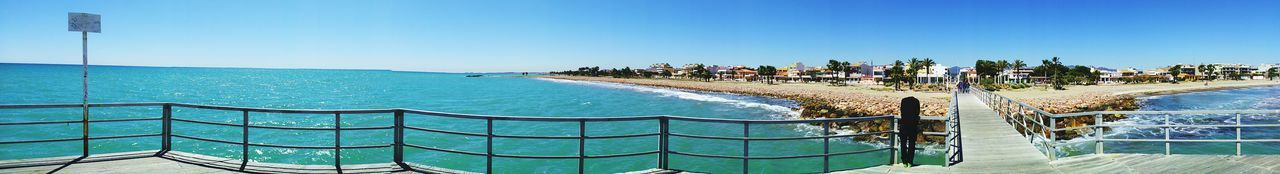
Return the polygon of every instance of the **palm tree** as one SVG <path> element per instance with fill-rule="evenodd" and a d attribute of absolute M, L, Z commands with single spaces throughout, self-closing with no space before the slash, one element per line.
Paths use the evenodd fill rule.
<path fill-rule="evenodd" d="M 847 84 L 848 79 L 852 72 L 855 72 L 857 69 L 853 67 L 851 67 L 851 64 L 847 61 L 842 61 L 841 64 L 843 71 L 842 71 L 844 74 L 844 79 L 842 79 L 842 81 L 846 86 Z"/>
<path fill-rule="evenodd" d="M 921 61 L 917 58 L 911 58 L 908 62 L 907 70 L 906 71 L 907 75 L 911 76 L 912 80 L 908 82 L 909 88 L 910 89 L 914 90 L 915 85 L 918 80 L 918 78 L 917 74 L 920 69 Z"/>
<path fill-rule="evenodd" d="M 894 83 L 894 89 L 901 92 L 900 85 L 905 78 L 905 76 L 903 68 L 904 63 L 900 60 L 896 60 L 893 66 L 888 74 L 890 75 L 892 80 L 890 80 L 890 82 Z"/>
<path fill-rule="evenodd" d="M 1267 70 L 1267 76 L 1269 80 L 1274 80 L 1275 77 L 1280 76 L 1280 73 L 1276 72 L 1279 70 L 1277 70 L 1278 68 L 1276 67 L 1274 67 Z"/>
<path fill-rule="evenodd" d="M 837 81 L 835 81 L 836 77 L 835 76 L 836 72 L 843 72 L 843 69 L 840 62 L 836 60 L 833 59 L 828 61 L 827 67 L 832 73 L 833 78 L 832 79 L 833 81 L 829 82 L 833 85 L 835 85 Z"/>
<path fill-rule="evenodd" d="M 1027 66 L 1027 64 L 1021 60 L 1015 60 L 1011 65 L 1013 70 L 1016 71 L 1017 71 Z M 1026 83 L 1021 81 L 1026 80 L 1026 78 L 1021 78 L 1018 83 Z"/>
<path fill-rule="evenodd" d="M 1003 72 L 1004 70 L 1009 68 L 1010 67 L 1010 63 L 1008 61 L 1004 60 L 998 60 L 996 63 L 996 67 L 1000 68 L 996 71 L 999 73 Z M 1003 84 L 1006 79 L 1008 78 L 1004 77 L 997 76 L 997 82 Z"/>
<path fill-rule="evenodd" d="M 936 65 L 936 62 L 930 58 L 925 58 L 922 63 L 925 67 L 927 79 L 927 84 L 931 84 L 933 83 L 933 79 L 931 75 L 932 71 L 932 67 Z"/>

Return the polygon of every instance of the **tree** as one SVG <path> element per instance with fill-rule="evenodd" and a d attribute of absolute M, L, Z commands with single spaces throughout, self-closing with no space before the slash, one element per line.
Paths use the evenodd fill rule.
<path fill-rule="evenodd" d="M 776 68 L 772 66 L 762 65 L 757 68 L 757 74 L 764 79 L 765 83 L 772 84 L 773 80 L 773 76 L 776 75 Z"/>
<path fill-rule="evenodd" d="M 846 86 L 849 77 L 852 73 L 857 71 L 857 68 L 851 66 L 851 65 L 848 61 L 844 61 L 840 63 L 842 67 L 843 67 L 841 72 L 843 73 L 842 84 L 843 82 Z"/>
<path fill-rule="evenodd" d="M 995 64 L 997 75 L 998 79 L 997 82 L 1003 84 L 1006 79 L 1004 78 L 1006 77 L 998 76 L 998 75 L 1011 66 L 1011 65 L 1008 61 L 1004 60 L 997 60 Z"/>
<path fill-rule="evenodd" d="M 915 84 L 917 83 L 918 79 L 918 73 L 921 68 L 921 64 L 923 62 L 921 61 L 917 58 L 911 58 L 908 62 L 906 72 L 907 76 L 913 80 L 908 81 L 909 90 L 910 89 L 914 90 Z"/>
<path fill-rule="evenodd" d="M 832 70 L 833 81 L 830 81 L 831 84 L 834 85 L 837 83 L 835 75 L 836 77 L 836 72 L 843 72 L 845 68 L 841 66 L 841 62 L 833 59 L 828 61 L 827 67 L 831 72 Z"/>
<path fill-rule="evenodd" d="M 998 73 L 998 65 L 995 61 L 985 60 L 977 60 L 974 67 L 979 79 L 977 80 L 981 83 L 983 82 L 982 77 L 995 77 Z"/>
<path fill-rule="evenodd" d="M 932 72 L 932 67 L 936 65 L 936 62 L 930 58 L 925 58 L 922 62 L 922 63 L 925 68 L 927 80 L 926 84 L 931 84 L 933 83 Z"/>
<path fill-rule="evenodd" d="M 1278 72 L 1278 67 L 1274 67 L 1267 70 L 1267 76 L 1269 80 L 1273 80 L 1277 77 L 1280 76 L 1280 72 Z"/>
<path fill-rule="evenodd" d="M 1067 71 L 1067 67 L 1063 66 L 1058 57 L 1053 57 L 1052 59 L 1048 59 L 1042 60 L 1042 65 L 1036 68 L 1036 71 L 1041 71 L 1037 74 L 1041 74 L 1048 77 L 1054 89 L 1061 90 L 1066 90 L 1062 86 L 1066 81 L 1065 77 L 1063 77 Z"/>
<path fill-rule="evenodd" d="M 889 74 L 891 78 L 892 79 L 886 82 L 888 82 L 893 83 L 895 90 L 900 91 L 901 91 L 900 85 L 905 79 L 904 63 L 900 60 L 896 60 L 893 66 L 887 74 Z"/>
<path fill-rule="evenodd" d="M 1011 65 L 1012 68 L 1014 72 L 1016 72 L 1023 68 L 1024 68 L 1028 65 L 1026 63 L 1021 60 L 1015 60 Z M 1018 83 L 1026 83 L 1022 81 L 1027 79 L 1023 78 L 1021 80 L 1020 78 Z"/>
<path fill-rule="evenodd" d="M 1175 65 L 1167 69 L 1168 73 L 1171 76 L 1170 81 L 1171 79 L 1171 83 L 1176 84 L 1180 81 L 1180 77 L 1179 77 L 1181 74 L 1182 65 Z"/>

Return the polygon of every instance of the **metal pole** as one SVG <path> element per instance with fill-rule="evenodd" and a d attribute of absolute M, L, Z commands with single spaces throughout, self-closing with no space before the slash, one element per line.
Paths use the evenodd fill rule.
<path fill-rule="evenodd" d="M 395 133 L 394 142 L 394 162 L 403 167 L 405 166 L 403 160 L 404 133 L 404 111 L 397 109 L 394 113 L 394 135 Z"/>
<path fill-rule="evenodd" d="M 243 171 L 247 165 L 247 162 L 249 158 L 248 148 L 249 140 L 249 131 L 248 127 L 249 123 L 249 115 L 247 110 L 243 110 L 242 113 L 242 145 L 242 162 L 240 170 Z"/>
<path fill-rule="evenodd" d="M 1169 114 L 1165 114 L 1164 117 L 1164 126 L 1163 131 L 1165 136 L 1165 140 L 1164 144 L 1165 148 L 1165 155 L 1170 155 L 1171 153 L 1170 142 L 1170 125 Z"/>
<path fill-rule="evenodd" d="M 1102 119 L 1102 115 L 1103 114 L 1099 113 L 1095 115 L 1095 149 L 1095 154 L 1104 154 L 1103 131 L 1104 130 L 1102 126 L 1103 121 Z"/>
<path fill-rule="evenodd" d="M 743 122 L 743 149 L 743 174 L 747 174 L 749 171 L 749 134 L 750 122 Z"/>
<path fill-rule="evenodd" d="M 493 173 L 492 169 L 493 165 L 493 154 L 494 156 L 493 147 L 493 118 L 487 118 L 486 135 L 486 173 Z"/>
<path fill-rule="evenodd" d="M 1056 134 L 1055 130 L 1057 129 L 1056 120 L 1055 118 L 1049 118 L 1050 124 L 1050 131 L 1049 129 L 1050 139 L 1046 142 L 1050 145 L 1052 152 L 1052 156 L 1049 156 L 1050 160 L 1056 160 L 1058 152 L 1056 146 L 1057 146 L 1056 139 Z"/>
<path fill-rule="evenodd" d="M 82 157 L 87 157 L 89 154 L 89 128 L 88 115 L 89 117 L 88 108 L 89 106 L 87 101 L 88 99 L 87 70 L 87 44 L 88 40 L 86 31 L 82 31 L 82 74 L 83 96 L 82 100 L 83 104 L 82 117 L 82 127 L 83 131 L 82 138 Z"/>
<path fill-rule="evenodd" d="M 162 112 L 162 153 L 167 152 L 171 150 L 171 126 L 172 108 L 171 104 L 167 103 L 163 105 Z"/>
<path fill-rule="evenodd" d="M 824 152 L 823 161 L 824 159 L 823 165 L 824 171 L 823 173 L 830 173 L 829 164 L 830 151 L 829 149 L 830 137 L 828 136 L 831 136 L 830 129 L 832 122 L 828 121 L 824 121 L 826 122 L 822 122 L 823 126 L 823 136 L 824 145 L 823 143 Z"/>
<path fill-rule="evenodd" d="M 669 141 L 668 137 L 669 131 L 669 121 L 666 116 L 659 118 L 660 127 L 659 146 L 660 144 L 659 150 L 661 151 L 659 155 L 659 169 L 668 169 L 668 151 L 669 153 L 668 147 Z"/>
<path fill-rule="evenodd" d="M 579 120 L 579 138 L 578 161 L 578 173 L 580 174 L 584 173 L 584 167 L 586 155 L 585 154 L 585 147 L 586 121 L 584 120 Z"/>
<path fill-rule="evenodd" d="M 1236 149 L 1236 156 L 1240 156 L 1242 155 L 1241 140 L 1242 139 L 1241 132 L 1242 127 L 1241 129 L 1242 122 L 1241 117 L 1239 113 L 1236 113 L 1235 117 L 1236 121 L 1236 143 L 1235 141 Z"/>
<path fill-rule="evenodd" d="M 889 146 L 890 144 L 889 150 L 890 154 L 889 155 L 889 165 L 891 165 L 896 164 L 895 160 L 896 156 L 897 139 L 901 136 L 899 132 L 897 132 L 898 128 L 898 119 L 894 118 L 890 118 L 891 122 L 891 136 L 889 140 L 890 141 Z"/>
<path fill-rule="evenodd" d="M 339 111 L 335 111 L 335 124 L 334 129 L 335 133 L 334 146 L 335 154 L 334 152 L 335 158 L 334 156 L 335 161 L 334 165 L 338 173 L 343 173 L 342 167 L 341 156 L 341 116 Z"/>

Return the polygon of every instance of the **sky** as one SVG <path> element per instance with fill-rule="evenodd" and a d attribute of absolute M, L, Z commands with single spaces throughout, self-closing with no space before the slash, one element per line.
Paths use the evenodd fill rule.
<path fill-rule="evenodd" d="M 767 1 L 670 0 L 546 1 L 524 0 L 500 1 L 460 1 L 446 0 L 412 1 L 379 0 L 373 1 L 190 1 L 0 0 L 0 63 L 31 63 L 80 64 L 80 33 L 67 31 L 67 12 L 88 12 L 102 15 L 102 33 L 89 33 L 90 64 L 148 66 L 373 69 L 444 72 L 553 71 L 586 66 L 617 67 L 645 67 L 653 63 L 737 65 L 784 65 L 796 62 L 822 66 L 830 59 L 885 64 L 914 57 L 931 58 L 947 66 L 971 66 L 976 59 L 1024 60 L 1033 66 L 1050 57 L 1059 57 L 1068 65 L 1151 68 L 1177 63 L 1280 63 L 1280 0 L 1196 1 L 1174 0 L 971 0 L 957 1 L 871 0 L 827 1 L 811 0 Z"/>

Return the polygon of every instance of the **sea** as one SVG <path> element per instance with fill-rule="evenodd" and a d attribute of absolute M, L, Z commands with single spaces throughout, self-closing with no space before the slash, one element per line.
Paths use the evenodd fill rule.
<path fill-rule="evenodd" d="M 606 117 L 668 115 L 692 117 L 767 120 L 796 119 L 800 112 L 796 101 L 765 97 L 608 83 L 544 79 L 512 73 L 489 73 L 482 77 L 464 77 L 472 73 L 445 73 L 361 70 L 89 66 L 89 102 L 94 103 L 144 102 L 170 102 L 225 106 L 294 109 L 370 109 L 403 108 L 454 113 L 511 116 L 568 117 Z M 80 65 L 0 64 L 0 104 L 77 104 L 81 102 L 81 69 Z M 578 141 L 574 139 L 538 139 L 494 138 L 494 152 L 498 154 L 560 156 L 578 156 Z M 249 143 L 307 146 L 334 146 L 333 131 L 263 129 L 250 128 Z M 335 150 L 250 147 L 248 159 L 257 162 L 320 165 L 334 164 Z M 406 148 L 405 161 L 417 164 L 465 171 L 485 172 L 486 157 Z M 574 173 L 578 171 L 578 159 L 522 159 L 498 157 L 493 159 L 494 173 Z M 81 123 L 0 126 L 0 141 L 70 138 L 81 137 Z M 0 145 L 0 160 L 7 160 L 80 155 L 81 141 Z M 405 143 L 437 148 L 480 153 L 485 153 L 485 138 L 407 130 Z M 494 133 L 504 135 L 577 136 L 577 122 L 494 121 Z M 329 128 L 335 126 L 333 114 L 283 114 L 250 112 L 250 125 Z M 750 142 L 750 156 L 781 156 L 822 154 L 823 139 Z M 614 173 L 657 168 L 658 155 L 640 155 L 631 157 L 586 159 L 583 169 L 589 173 Z M 586 155 L 607 155 L 657 150 L 657 137 L 588 140 L 585 144 Z M 672 136 L 670 146 L 672 151 L 732 156 L 742 156 L 743 142 L 738 140 L 700 140 Z M 670 168 L 696 172 L 735 173 L 742 171 L 742 160 L 699 157 L 672 154 L 670 158 Z M 748 162 L 752 173 L 810 173 L 823 171 L 823 157 L 794 159 L 761 159 Z M 13 122 L 80 120 L 80 108 L 0 110 L 0 123 Z M 485 133 L 485 121 L 416 115 L 408 115 L 405 120 L 408 126 L 478 133 Z M 243 138 L 241 128 L 173 121 L 173 134 L 239 142 Z M 242 146 L 174 137 L 172 150 L 235 159 L 242 158 Z M 159 149 L 161 140 L 158 136 L 120 139 L 92 140 L 89 146 L 92 154 L 98 154 Z M 161 133 L 161 121 L 92 123 L 90 127 L 91 137 Z M 660 127 L 653 121 L 587 123 L 587 134 L 595 136 L 652 133 Z M 741 124 L 707 123 L 672 121 L 670 131 L 687 134 L 718 136 L 742 136 Z M 805 124 L 751 125 L 751 137 L 820 136 L 821 128 Z M 241 123 L 242 112 L 174 107 L 173 118 L 235 124 Z M 159 118 L 161 107 L 111 107 L 90 109 L 90 119 Z M 831 156 L 829 165 L 832 170 L 859 168 L 884 164 L 889 160 L 887 151 L 851 155 Z M 393 131 L 389 130 L 342 130 L 341 144 L 347 146 L 392 144 Z M 343 165 L 392 162 L 392 148 L 343 149 L 340 154 Z M 341 127 L 366 127 L 389 126 L 393 123 L 392 114 L 342 114 Z M 864 141 L 840 138 L 831 140 L 831 153 L 865 150 L 884 147 L 886 142 Z M 938 165 L 943 160 L 940 151 L 935 148 L 917 157 L 918 163 Z M 1277 89 L 1267 89 L 1273 98 Z"/>
<path fill-rule="evenodd" d="M 1139 97 L 1140 111 L 1221 110 L 1280 110 L 1280 85 L 1248 88 L 1197 92 Z M 1166 115 L 1161 114 L 1134 114 L 1113 123 L 1123 125 L 1157 125 L 1164 124 L 1167 116 L 1171 125 L 1236 125 L 1235 114 Z M 1196 139 L 1235 140 L 1237 131 L 1235 127 L 1202 127 L 1190 126 L 1169 128 L 1169 139 Z M 1237 145 L 1233 142 L 1176 142 L 1169 144 L 1170 154 L 1190 154 L 1235 155 Z M 1108 142 L 1103 145 L 1105 153 L 1122 153 L 1165 154 L 1165 142 Z M 1162 128 L 1142 127 L 1122 127 L 1105 131 L 1103 136 L 1108 139 L 1165 139 L 1165 133 Z M 1064 156 L 1070 156 L 1095 153 L 1094 136 L 1086 136 L 1060 142 L 1077 143 L 1060 149 Z M 1246 142 L 1240 144 L 1242 155 L 1273 155 L 1280 154 L 1280 142 Z M 1280 127 L 1245 127 L 1239 129 L 1242 139 L 1280 139 Z M 1240 114 L 1241 123 L 1260 125 L 1267 124 L 1280 126 L 1280 115 L 1274 114 Z"/>

